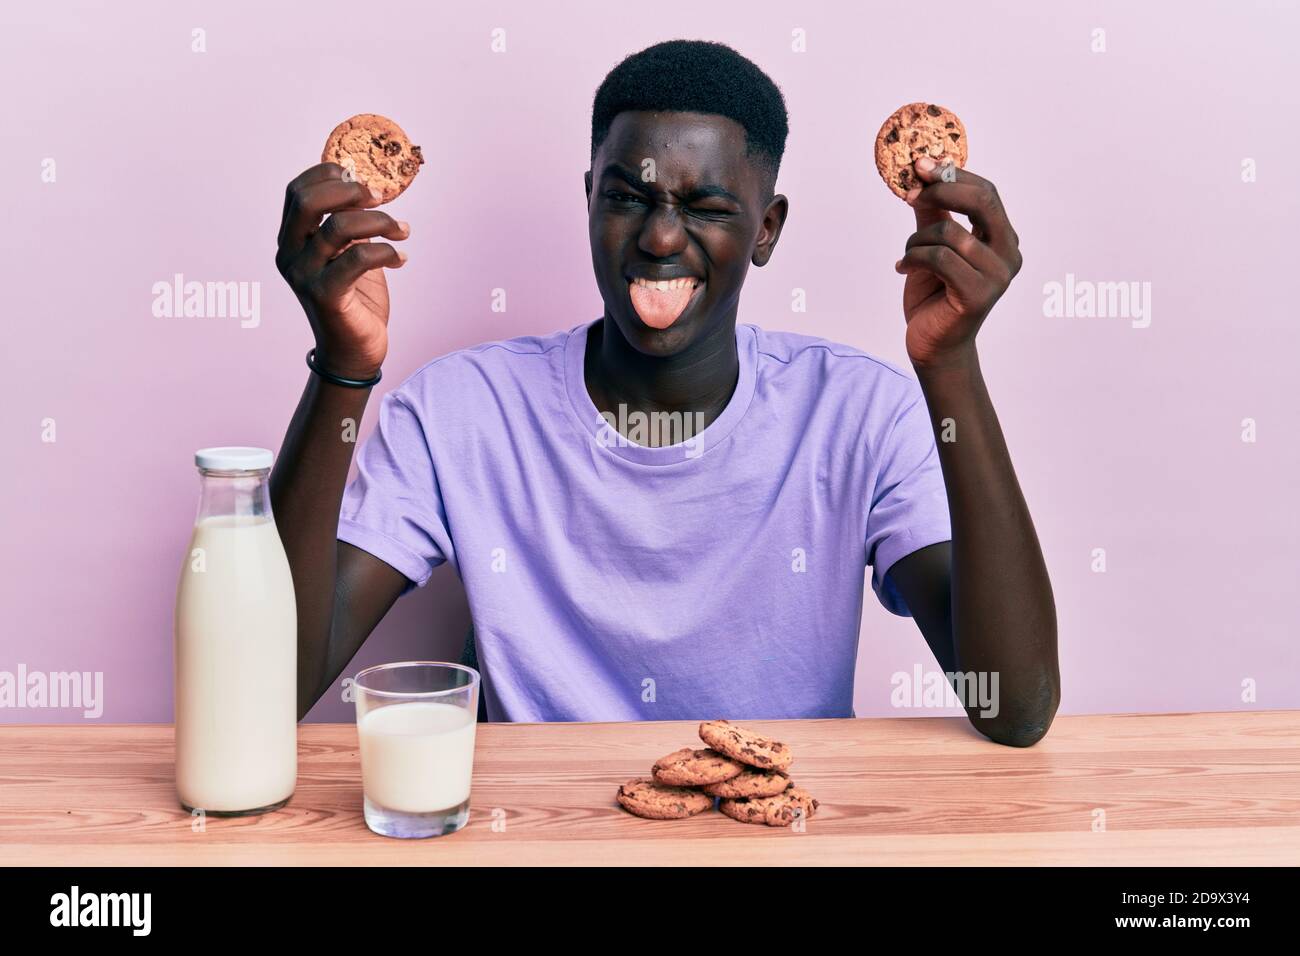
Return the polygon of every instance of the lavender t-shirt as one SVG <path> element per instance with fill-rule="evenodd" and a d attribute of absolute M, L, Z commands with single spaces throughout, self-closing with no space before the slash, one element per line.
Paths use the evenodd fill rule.
<path fill-rule="evenodd" d="M 357 454 L 358 474 L 345 493 L 337 537 L 373 554 L 422 587 L 438 564 L 450 561 L 464 582 L 471 610 L 489 719 L 517 721 L 850 717 L 866 565 L 879 601 L 897 615 L 909 612 L 886 575 L 898 558 L 951 537 L 946 495 L 925 403 L 917 382 L 897 368 L 846 345 L 738 325 L 739 382 L 725 411 L 703 431 L 690 433 L 690 420 L 654 423 L 680 442 L 658 447 L 628 442 L 599 414 L 584 386 L 583 366 L 589 323 L 566 331 L 481 345 L 433 360 L 383 397 L 376 429 Z"/>

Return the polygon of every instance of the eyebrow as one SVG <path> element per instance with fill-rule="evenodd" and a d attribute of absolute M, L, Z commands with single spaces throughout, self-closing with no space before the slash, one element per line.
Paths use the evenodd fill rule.
<path fill-rule="evenodd" d="M 682 198 L 688 201 L 710 198 L 720 198 L 741 205 L 740 199 L 718 184 L 700 184 Z M 612 175 L 620 179 L 629 185 L 642 191 L 646 191 L 646 185 L 637 174 L 619 162 L 615 161 L 608 164 L 602 171 L 602 178 L 607 175 Z"/>

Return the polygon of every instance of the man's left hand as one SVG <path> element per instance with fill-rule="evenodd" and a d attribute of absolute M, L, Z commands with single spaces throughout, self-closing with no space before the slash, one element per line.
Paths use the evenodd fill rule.
<path fill-rule="evenodd" d="M 917 231 L 907 239 L 905 256 L 895 264 L 896 271 L 907 276 L 904 289 L 904 310 L 907 323 L 906 344 L 909 357 L 917 368 L 941 368 L 963 363 L 973 354 L 975 335 L 987 315 L 1023 265 L 1016 235 L 993 183 L 963 169 L 941 166 L 925 156 L 914 164 L 925 187 L 914 188 L 907 198 L 916 213 Z M 973 228 L 969 231 L 952 218 L 953 211 L 968 216 Z"/>

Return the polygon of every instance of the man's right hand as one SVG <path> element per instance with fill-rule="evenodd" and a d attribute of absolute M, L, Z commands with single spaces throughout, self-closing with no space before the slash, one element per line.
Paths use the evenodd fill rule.
<path fill-rule="evenodd" d="M 370 207 L 379 205 L 379 195 L 360 183 L 344 180 L 342 166 L 325 162 L 308 169 L 288 184 L 278 241 L 276 267 L 296 294 L 309 319 L 316 341 L 316 360 L 322 369 L 347 378 L 369 379 L 378 373 L 386 355 L 389 299 L 383 268 L 399 268 L 407 257 L 388 243 L 370 243 L 372 237 L 399 240 L 409 238 L 410 226 Z"/>

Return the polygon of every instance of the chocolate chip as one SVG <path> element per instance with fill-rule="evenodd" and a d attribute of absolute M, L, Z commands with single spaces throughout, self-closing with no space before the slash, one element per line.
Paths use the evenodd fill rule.
<path fill-rule="evenodd" d="M 959 142 L 960 138 L 959 134 L 955 133 L 951 133 L 949 136 L 951 140 L 955 143 Z"/>
<path fill-rule="evenodd" d="M 885 138 L 885 142 L 890 144 L 898 142 L 899 138 L 899 131 L 898 127 L 894 127 L 887 135 Z"/>
<path fill-rule="evenodd" d="M 372 145 L 377 148 L 382 148 L 383 146 L 381 139 L 372 136 L 371 141 Z"/>
<path fill-rule="evenodd" d="M 947 122 L 946 121 L 945 126 L 946 129 L 950 129 L 955 128 L 955 124 L 952 122 Z"/>
<path fill-rule="evenodd" d="M 401 144 L 397 142 L 389 142 L 383 146 L 383 152 L 388 156 L 393 156 L 399 154 L 401 151 Z"/>
<path fill-rule="evenodd" d="M 402 176 L 413 176 L 417 171 L 420 164 L 412 159 L 404 159 L 399 165 L 399 171 Z"/>
<path fill-rule="evenodd" d="M 930 116 L 935 117 L 940 116 L 942 111 L 935 105 L 927 105 L 927 112 Z"/>

